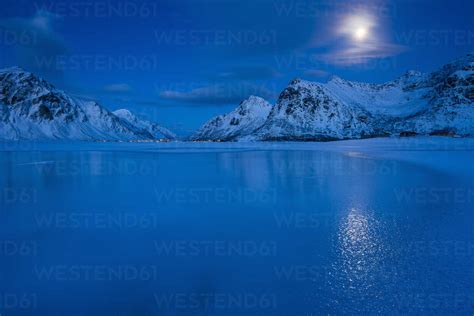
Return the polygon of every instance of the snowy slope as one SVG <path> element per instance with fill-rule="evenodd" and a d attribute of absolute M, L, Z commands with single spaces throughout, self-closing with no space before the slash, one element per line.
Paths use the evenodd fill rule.
<path fill-rule="evenodd" d="M 411 71 L 392 81 L 381 84 L 373 84 L 349 81 L 334 77 L 326 84 L 294 79 L 281 93 L 277 102 L 273 107 L 261 99 L 253 97 L 242 104 L 234 111 L 226 115 L 217 117 L 206 123 L 192 138 L 198 140 L 264 140 L 271 141 L 300 140 L 317 141 L 366 138 L 380 136 L 419 135 L 454 135 L 465 136 L 474 135 L 474 55 L 470 54 L 445 66 L 438 71 L 428 74 Z M 262 111 L 246 111 L 245 107 L 249 104 L 253 105 L 256 109 L 263 108 Z M 259 107 L 252 104 L 265 104 Z"/>
<path fill-rule="evenodd" d="M 420 134 L 446 134 L 466 136 L 470 136 L 474 135 L 474 54 L 470 54 L 466 56 L 446 65 L 441 69 L 426 76 L 424 80 L 417 82 L 417 85 L 421 88 L 427 88 L 431 91 L 426 95 L 429 103 L 429 109 L 422 114 L 402 121 L 397 122 L 394 126 L 395 132 L 403 130 L 412 130 Z"/>
<path fill-rule="evenodd" d="M 245 139 L 245 137 L 251 135 L 264 124 L 267 118 L 272 106 L 266 101 L 260 97 L 252 96 L 240 104 L 235 110 L 225 115 L 217 116 L 206 123 L 190 138 L 193 140 L 219 140 L 228 141 Z"/>
<path fill-rule="evenodd" d="M 376 130 L 371 123 L 374 119 L 368 111 L 356 104 L 349 106 L 331 90 L 322 84 L 296 79 L 281 93 L 278 102 L 273 108 L 262 128 L 257 133 L 258 137 L 264 140 L 328 140 L 348 138 L 356 138 L 375 134 Z"/>
<path fill-rule="evenodd" d="M 428 93 L 429 89 L 425 88 L 416 89 L 407 94 L 406 88 L 423 79 L 425 76 L 418 72 L 410 71 L 401 77 L 391 82 L 383 84 L 371 84 L 347 81 L 337 77 L 335 77 L 324 86 L 329 90 L 348 106 L 358 106 L 366 110 L 375 115 L 381 115 L 395 117 L 406 117 L 420 112 L 424 110 L 428 107 L 428 102 L 422 98 Z"/>
<path fill-rule="evenodd" d="M 62 91 L 57 89 L 46 81 L 20 68 L 13 68 L 0 70 L 0 139 L 11 140 L 17 140 L 28 139 L 32 140 L 51 139 L 94 140 L 121 140 L 144 139 L 155 139 L 154 134 L 142 126 L 136 126 L 123 120 L 93 101 L 86 101 L 71 97 Z"/>
<path fill-rule="evenodd" d="M 470 54 L 447 65 L 432 74 L 423 74 L 412 71 L 393 81 L 382 84 L 370 84 L 347 81 L 336 77 L 325 84 L 304 81 L 299 79 L 293 80 L 281 94 L 262 128 L 256 133 L 255 138 L 262 140 L 325 140 L 362 138 L 380 136 L 417 135 L 458 135 L 463 136 L 474 135 L 474 55 Z"/>
<path fill-rule="evenodd" d="M 167 129 L 156 124 L 152 122 L 145 120 L 139 118 L 126 109 L 121 109 L 113 112 L 113 114 L 121 119 L 125 123 L 127 123 L 136 128 L 139 128 L 146 131 L 152 135 L 154 139 L 176 139 L 176 135 Z"/>

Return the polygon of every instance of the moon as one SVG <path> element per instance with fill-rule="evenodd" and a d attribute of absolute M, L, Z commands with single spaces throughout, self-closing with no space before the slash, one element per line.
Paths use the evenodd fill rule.
<path fill-rule="evenodd" d="M 376 26 L 376 20 L 371 14 L 361 12 L 357 14 L 352 14 L 347 16 L 342 20 L 338 30 L 340 34 L 357 43 L 363 42 L 369 39 L 369 37 L 374 37 L 373 31 Z"/>
<path fill-rule="evenodd" d="M 365 27 L 359 27 L 357 28 L 356 28 L 353 35 L 356 40 L 361 41 L 367 38 L 368 34 L 368 29 Z"/>

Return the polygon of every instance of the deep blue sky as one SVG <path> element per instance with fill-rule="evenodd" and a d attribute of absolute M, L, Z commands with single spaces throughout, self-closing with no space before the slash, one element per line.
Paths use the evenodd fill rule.
<path fill-rule="evenodd" d="M 357 1 L 319 0 L 240 0 L 68 1 L 3 0 L 0 15 L 0 67 L 18 65 L 42 76 L 72 94 L 98 100 L 110 110 L 125 107 L 162 124 L 181 134 L 189 133 L 212 116 L 229 111 L 243 99 L 252 94 L 263 96 L 272 102 L 291 79 L 298 77 L 310 80 L 325 81 L 333 74 L 347 79 L 371 82 L 387 81 L 409 70 L 431 71 L 455 58 L 474 50 L 474 0 L 403 0 L 393 1 L 379 0 Z"/>

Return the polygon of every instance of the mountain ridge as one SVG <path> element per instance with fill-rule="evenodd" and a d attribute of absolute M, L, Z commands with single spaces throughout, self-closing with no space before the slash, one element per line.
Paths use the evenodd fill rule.
<path fill-rule="evenodd" d="M 208 121 L 198 130 L 191 136 L 190 140 L 217 140 L 226 141 L 231 140 L 236 137 L 242 137 L 249 136 L 261 127 L 271 110 L 271 104 L 262 98 L 255 96 L 250 96 L 249 98 L 241 102 L 238 107 L 231 112 L 224 115 L 220 115 L 213 118 Z M 225 126 L 229 128 L 222 128 Z"/>
<path fill-rule="evenodd" d="M 474 136 L 474 54 L 469 54 L 445 65 L 438 70 L 427 74 L 412 70 L 408 71 L 394 80 L 383 83 L 368 83 L 349 81 L 334 75 L 327 83 L 312 82 L 298 78 L 292 80 L 281 93 L 276 103 L 271 109 L 264 123 L 252 133 L 244 135 L 234 135 L 231 141 L 250 140 L 273 141 L 319 141 L 366 138 L 384 136 L 427 135 L 445 135 Z M 215 135 L 207 135 L 210 141 L 218 138 L 219 133 L 226 133 L 218 129 Z M 220 126 L 225 130 L 227 126 Z"/>
<path fill-rule="evenodd" d="M 367 138 L 385 136 L 431 135 L 474 136 L 474 54 L 468 54 L 449 63 L 430 73 L 422 73 L 411 69 L 393 80 L 383 83 L 369 83 L 350 81 L 334 75 L 327 83 L 313 82 L 297 78 L 292 80 L 280 94 L 274 106 L 261 97 L 251 96 L 243 101 L 231 112 L 211 118 L 188 139 L 198 141 L 321 141 Z M 0 69 L 0 140 L 29 140 L 56 139 L 83 140 L 176 140 L 176 135 L 158 124 L 139 118 L 126 109 L 109 111 L 96 102 L 83 100 L 56 88 L 45 80 L 19 67 Z"/>
<path fill-rule="evenodd" d="M 134 118 L 132 122 L 116 115 L 101 106 L 97 102 L 83 100 L 69 95 L 65 92 L 56 88 L 45 80 L 19 67 L 0 69 L 0 139 L 9 140 L 46 140 L 57 139 L 80 140 L 124 140 L 157 139 L 163 138 L 172 139 L 172 133 L 163 128 L 162 137 L 158 138 L 159 129 L 156 124 Z"/>

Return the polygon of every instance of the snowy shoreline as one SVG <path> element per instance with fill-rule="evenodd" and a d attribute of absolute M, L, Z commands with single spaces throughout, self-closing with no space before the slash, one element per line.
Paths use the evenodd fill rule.
<path fill-rule="evenodd" d="M 117 151 L 153 151 L 162 152 L 171 150 L 184 151 L 228 151 L 271 150 L 317 150 L 346 151 L 355 150 L 364 152 L 383 151 L 474 151 L 474 137 L 457 138 L 428 136 L 422 137 L 399 138 L 399 137 L 333 141 L 329 142 L 203 142 L 181 141 L 159 142 L 113 141 L 102 142 L 92 141 L 27 141 L 2 141 L 0 147 L 0 151 L 4 152 L 13 151 L 50 151 L 61 150 L 84 151 L 90 150 Z"/>
<path fill-rule="evenodd" d="M 331 142 L 253 142 L 249 143 L 237 142 L 186 142 L 182 141 L 164 142 L 92 142 L 70 141 L 40 142 L 23 141 L 17 142 L 2 142 L 0 146 L 0 153 L 17 152 L 44 152 L 67 151 L 102 152 L 131 152 L 155 154 L 194 154 L 242 152 L 273 151 L 310 151 L 333 152 L 356 159 L 371 159 L 394 160 L 421 165 L 447 172 L 452 172 L 461 174 L 474 174 L 474 138 L 426 137 L 415 137 L 411 138 L 378 138 L 358 140 L 347 140 Z"/>

